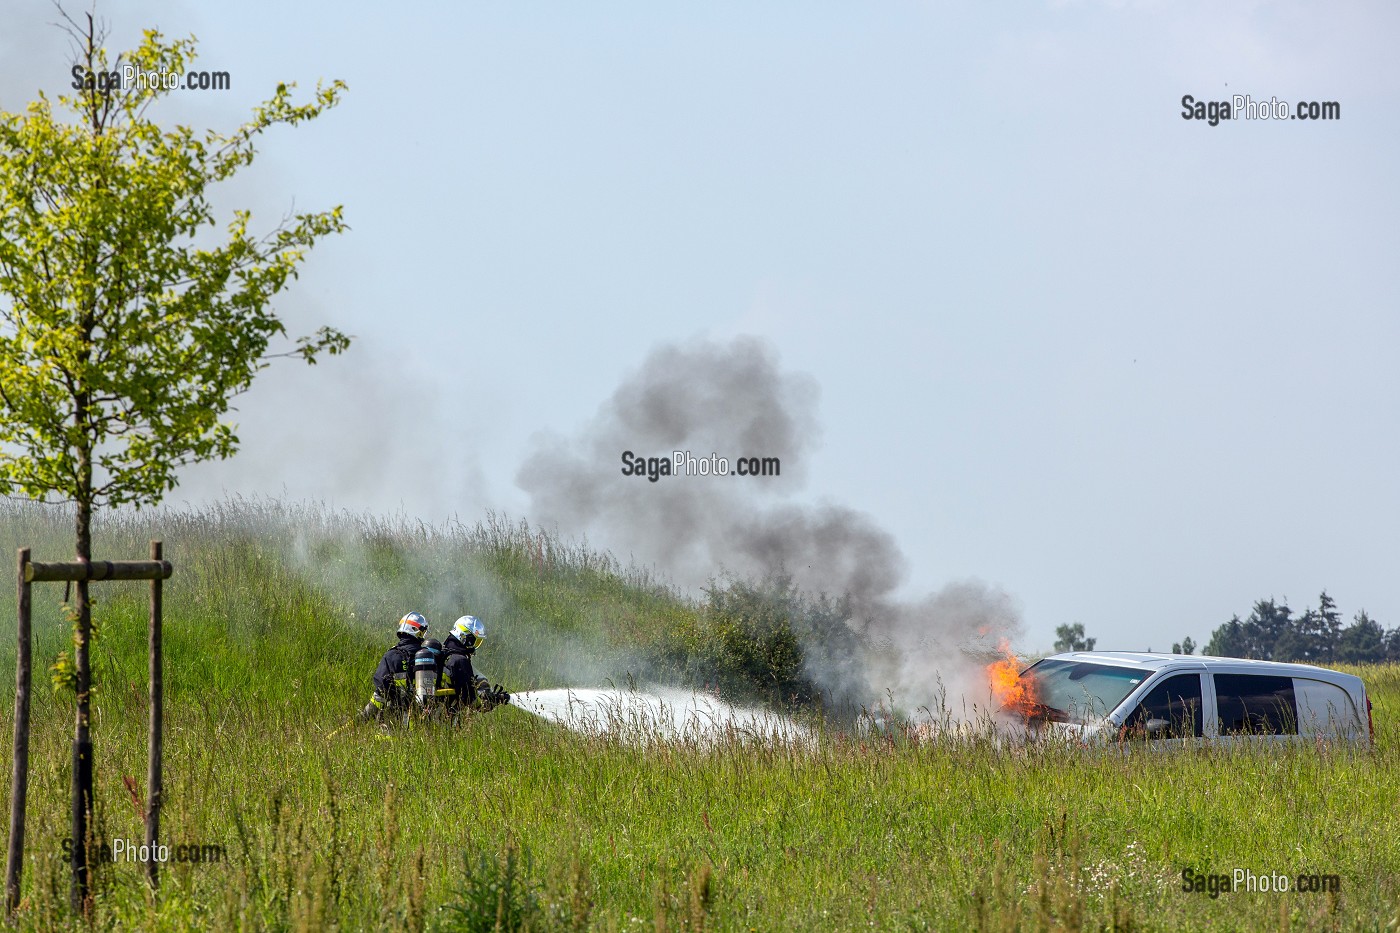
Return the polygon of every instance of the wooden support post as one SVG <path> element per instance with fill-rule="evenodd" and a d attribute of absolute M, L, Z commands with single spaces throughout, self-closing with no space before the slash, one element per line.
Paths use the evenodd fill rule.
<path fill-rule="evenodd" d="M 23 859 L 23 840 L 27 779 L 31 670 L 31 583 L 42 581 L 78 581 L 79 636 L 76 651 L 78 711 L 72 748 L 73 797 L 72 802 L 71 898 L 74 911 L 86 914 L 89 907 L 89 849 L 92 843 L 92 748 L 88 710 L 90 684 L 87 654 L 90 640 L 88 582 L 102 580 L 151 580 L 150 651 L 150 719 L 148 775 L 149 801 L 145 818 L 145 835 L 152 852 L 158 841 L 160 809 L 163 795 L 161 764 L 163 721 L 162 628 L 162 581 L 174 572 L 170 563 L 162 559 L 161 542 L 152 541 L 150 561 L 81 561 L 60 563 L 37 563 L 29 560 L 29 548 L 18 551 L 18 637 L 15 727 L 10 830 L 6 870 L 6 916 L 18 905 Z M 147 861 L 147 877 L 153 887 L 158 884 L 157 862 Z"/>
<path fill-rule="evenodd" d="M 149 723 L 147 805 L 145 820 L 145 841 L 148 853 L 156 852 L 159 839 L 159 820 L 163 793 L 162 780 L 163 708 L 162 577 L 154 577 L 150 584 L 149 647 Z M 146 863 L 148 882 L 154 890 L 159 885 L 158 860 L 150 857 Z M 151 563 L 162 563 L 162 545 L 160 541 L 152 541 L 150 547 Z"/>
<path fill-rule="evenodd" d="M 155 561 L 99 561 L 56 563 L 30 562 L 25 573 L 26 579 L 31 582 L 66 581 L 134 580 L 164 579 L 172 575 L 172 566 L 167 560 Z"/>
<path fill-rule="evenodd" d="M 6 868 L 6 912 L 7 918 L 18 906 L 22 873 L 27 785 L 31 670 L 31 588 L 24 575 L 31 550 L 24 548 L 18 550 L 18 589 L 16 699 L 14 713 L 13 769 L 12 775 L 10 824 Z"/>

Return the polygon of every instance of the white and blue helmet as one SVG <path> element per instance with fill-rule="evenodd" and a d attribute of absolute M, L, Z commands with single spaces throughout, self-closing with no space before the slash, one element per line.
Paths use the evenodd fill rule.
<path fill-rule="evenodd" d="M 456 619 L 449 634 L 467 649 L 474 649 L 480 646 L 485 637 L 485 629 L 483 624 L 476 616 L 465 615 Z"/>

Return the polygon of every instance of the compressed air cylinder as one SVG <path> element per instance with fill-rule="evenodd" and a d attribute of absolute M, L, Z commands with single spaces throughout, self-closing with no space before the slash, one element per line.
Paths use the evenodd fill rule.
<path fill-rule="evenodd" d="M 430 705 L 435 697 L 437 678 L 438 650 L 430 642 L 419 649 L 414 656 L 414 693 L 417 703 L 422 706 Z"/>

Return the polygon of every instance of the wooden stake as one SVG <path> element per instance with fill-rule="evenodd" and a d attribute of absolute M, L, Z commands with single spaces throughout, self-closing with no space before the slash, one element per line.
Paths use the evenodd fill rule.
<path fill-rule="evenodd" d="M 22 871 L 27 786 L 31 667 L 31 586 L 25 579 L 25 569 L 30 553 L 29 548 L 18 549 L 18 589 L 16 699 L 14 711 L 14 733 L 10 823 L 6 870 L 6 913 L 8 917 L 18 906 Z"/>
<path fill-rule="evenodd" d="M 147 805 L 145 823 L 145 841 L 148 853 L 156 853 L 159 834 L 159 821 L 163 792 L 162 780 L 163 708 L 162 578 L 156 576 L 150 584 L 149 649 L 149 731 L 148 754 Z M 146 861 L 148 883 L 154 889 L 159 887 L 158 862 L 153 856 Z M 152 541 L 150 547 L 151 563 L 162 562 L 162 545 L 160 541 Z"/>

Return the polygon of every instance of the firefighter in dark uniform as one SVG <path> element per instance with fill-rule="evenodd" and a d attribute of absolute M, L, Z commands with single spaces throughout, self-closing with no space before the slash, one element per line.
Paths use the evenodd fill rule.
<path fill-rule="evenodd" d="M 405 712 L 411 701 L 414 656 L 422 645 L 428 629 L 427 619 L 419 612 L 409 612 L 398 623 L 398 642 L 385 653 L 373 676 L 374 691 L 369 704 L 361 711 L 361 719 L 381 719 L 385 712 Z"/>
<path fill-rule="evenodd" d="M 475 673 L 471 657 L 485 638 L 484 626 L 476 616 L 465 615 L 456 620 L 442 646 L 442 683 L 453 692 L 447 696 L 447 708 L 453 712 L 468 709 L 488 710 L 509 702 L 511 696 L 499 687 L 493 689 L 486 678 Z"/>

